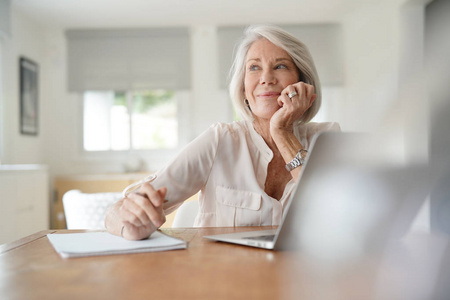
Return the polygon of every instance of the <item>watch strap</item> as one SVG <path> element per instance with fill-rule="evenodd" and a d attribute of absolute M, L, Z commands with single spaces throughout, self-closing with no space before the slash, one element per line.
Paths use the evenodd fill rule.
<path fill-rule="evenodd" d="M 295 156 L 285 167 L 288 172 L 289 172 L 305 163 L 305 157 L 308 151 L 304 149 L 302 149 L 298 151 L 298 152 Z"/>

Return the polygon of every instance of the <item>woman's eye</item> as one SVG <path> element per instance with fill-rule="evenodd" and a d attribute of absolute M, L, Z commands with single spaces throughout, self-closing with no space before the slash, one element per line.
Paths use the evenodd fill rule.
<path fill-rule="evenodd" d="M 249 65 L 249 70 L 252 71 L 258 70 L 259 68 L 259 66 L 255 65 L 251 65 L 250 67 Z"/>
<path fill-rule="evenodd" d="M 276 69 L 287 69 L 287 66 L 283 64 L 280 64 L 276 66 Z"/>

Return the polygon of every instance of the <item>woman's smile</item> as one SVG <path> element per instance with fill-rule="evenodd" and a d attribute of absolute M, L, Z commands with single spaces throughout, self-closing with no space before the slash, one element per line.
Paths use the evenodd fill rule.
<path fill-rule="evenodd" d="M 262 99 L 276 99 L 282 94 L 279 92 L 263 92 L 258 94 L 257 93 L 257 98 Z"/>

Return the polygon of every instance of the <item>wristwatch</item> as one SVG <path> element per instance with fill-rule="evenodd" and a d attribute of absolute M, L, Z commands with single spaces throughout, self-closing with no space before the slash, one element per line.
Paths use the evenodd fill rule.
<path fill-rule="evenodd" d="M 298 151 L 298 152 L 293 159 L 293 160 L 288 163 L 285 167 L 288 172 L 289 172 L 305 163 L 305 158 L 308 151 L 304 149 L 302 149 Z"/>

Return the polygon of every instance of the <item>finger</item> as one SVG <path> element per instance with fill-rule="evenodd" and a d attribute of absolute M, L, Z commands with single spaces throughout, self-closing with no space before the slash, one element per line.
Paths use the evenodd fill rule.
<path fill-rule="evenodd" d="M 160 189 L 161 190 L 157 190 L 149 183 L 145 183 L 147 184 L 142 185 L 139 192 L 145 194 L 147 198 L 150 205 L 144 207 L 151 221 L 156 227 L 160 227 L 166 220 L 165 215 L 163 210 L 163 206 L 167 190 L 165 187 Z"/>
<path fill-rule="evenodd" d="M 137 194 L 133 193 L 128 195 L 124 203 L 126 209 L 137 217 L 141 223 L 141 225 L 146 224 L 150 222 L 146 209 L 146 206 L 149 206 L 150 204 L 146 196 L 144 196 Z"/>
<path fill-rule="evenodd" d="M 152 223 L 149 223 L 148 225 L 137 227 L 130 223 L 126 222 L 123 223 L 124 226 L 121 232 L 121 236 L 129 240 L 139 240 L 147 238 L 157 229 Z"/>
<path fill-rule="evenodd" d="M 292 108 L 292 102 L 294 97 L 289 97 L 289 94 L 292 93 L 296 93 L 296 88 L 291 85 L 289 86 L 288 86 L 282 91 L 280 96 L 277 99 L 279 107 Z"/>
<path fill-rule="evenodd" d="M 310 106 L 312 105 L 315 100 L 317 96 L 316 94 L 312 94 L 314 95 L 311 97 Z"/>
<path fill-rule="evenodd" d="M 285 92 L 288 98 L 288 99 L 293 100 L 295 98 L 299 97 L 299 93 L 295 86 L 294 85 L 290 85 L 285 88 Z"/>
<path fill-rule="evenodd" d="M 306 95 L 307 99 L 311 99 L 311 98 L 314 94 L 314 86 L 307 84 L 305 84 Z"/>
<path fill-rule="evenodd" d="M 159 227 L 165 223 L 166 221 L 166 219 L 163 208 L 165 206 L 163 205 L 166 202 L 165 197 L 166 199 L 167 189 L 166 187 L 162 187 L 162 188 L 158 190 L 158 194 L 159 193 L 162 200 L 163 200 L 163 204 L 158 207 L 157 209 L 159 217 L 157 221 L 159 223 L 155 223 L 156 226 Z"/>
<path fill-rule="evenodd" d="M 143 225 L 141 221 L 137 215 L 132 212 L 124 205 L 122 205 L 119 209 L 119 216 L 122 223 L 124 223 L 126 222 L 138 227 Z"/>
<path fill-rule="evenodd" d="M 287 103 L 288 103 L 290 99 L 289 99 L 287 90 L 286 88 L 282 90 L 279 97 L 277 99 L 277 104 L 281 107 L 282 107 Z"/>
<path fill-rule="evenodd" d="M 142 185 L 139 191 L 141 193 L 146 195 L 149 200 L 150 200 L 154 207 L 160 207 L 163 205 L 165 197 L 165 192 L 163 196 L 159 193 L 159 191 L 154 188 L 150 183 L 145 183 L 147 184 Z"/>
<path fill-rule="evenodd" d="M 285 99 L 284 98 L 283 94 L 281 95 L 277 98 L 277 103 L 279 107 L 280 105 L 280 108 L 284 106 L 284 105 L 287 100 Z"/>
<path fill-rule="evenodd" d="M 309 109 L 316 98 L 317 96 L 314 92 L 314 86 L 303 82 L 296 83 L 297 87 L 297 88 L 300 92 L 300 99 L 302 103 L 298 103 L 306 110 Z"/>
<path fill-rule="evenodd" d="M 144 225 L 150 223 L 157 227 L 161 226 L 165 221 L 165 214 L 164 216 L 162 205 L 159 207 L 155 207 L 155 206 L 149 197 L 152 197 L 146 192 L 144 197 L 137 194 L 129 195 L 130 198 L 134 200 L 135 204 L 137 204 L 141 210 L 139 213 L 144 212 L 146 216 L 145 220 Z M 158 196 L 159 196 L 159 193 L 155 191 Z M 144 218 L 139 219 L 144 221 Z"/>
<path fill-rule="evenodd" d="M 164 199 L 164 203 L 165 201 L 166 196 L 167 192 L 167 188 L 166 187 L 162 187 L 162 188 L 158 190 L 159 193 L 162 199 Z"/>

